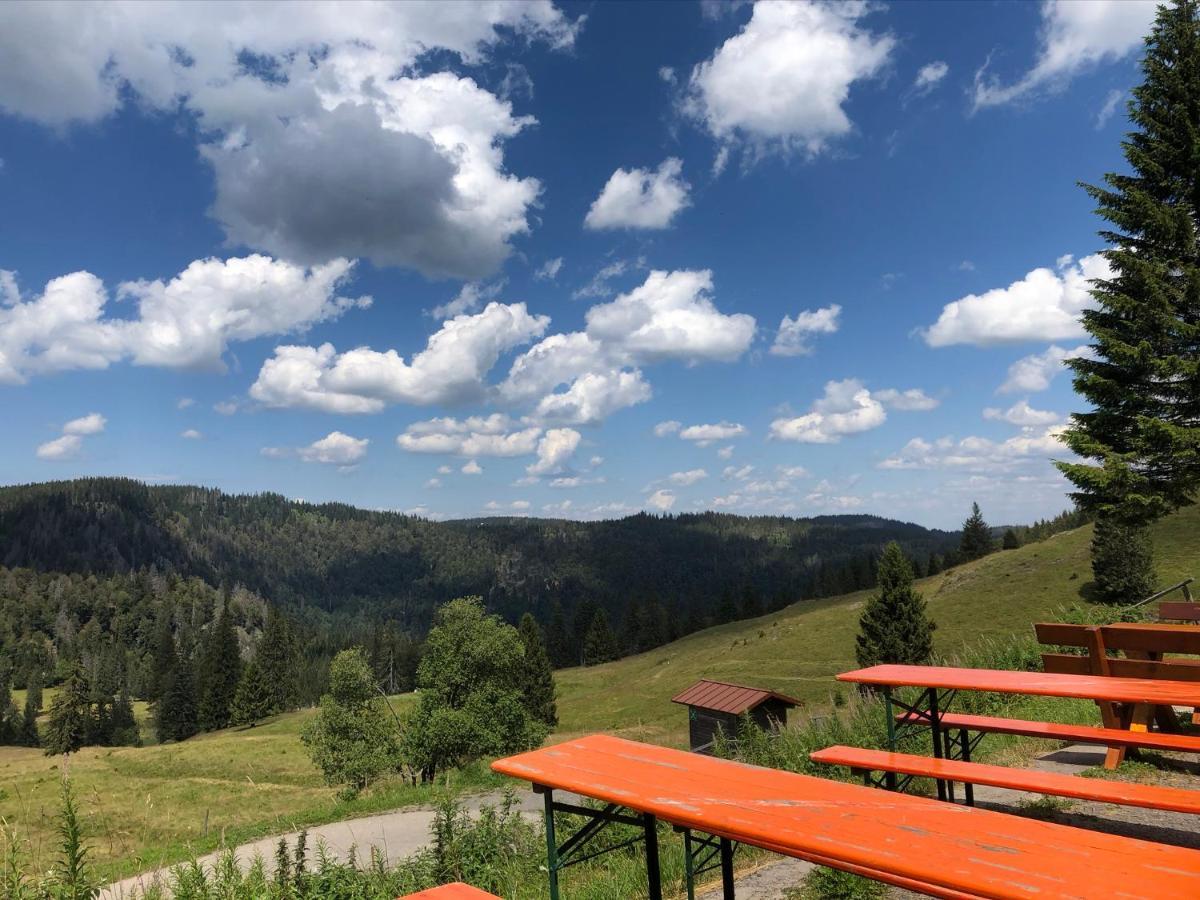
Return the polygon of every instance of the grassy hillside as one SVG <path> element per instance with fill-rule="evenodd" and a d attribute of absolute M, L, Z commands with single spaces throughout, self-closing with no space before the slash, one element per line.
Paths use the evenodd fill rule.
<path fill-rule="evenodd" d="M 855 666 L 854 641 L 861 607 L 871 592 L 864 591 L 840 597 L 796 604 L 776 613 L 699 632 L 653 651 L 600 666 L 558 672 L 561 739 L 596 731 L 612 731 L 661 743 L 683 745 L 686 740 L 686 713 L 669 698 L 702 677 L 773 688 L 820 706 L 841 688 L 830 676 Z M 1088 526 L 1015 550 L 1002 552 L 918 582 L 937 624 L 936 651 L 951 656 L 969 643 L 1028 630 L 1033 622 L 1071 603 L 1085 603 L 1091 578 L 1089 548 L 1092 528 Z M 1200 509 L 1192 508 L 1163 521 L 1154 529 L 1159 583 L 1165 585 L 1200 572 Z"/>
<path fill-rule="evenodd" d="M 278 717 L 254 729 L 235 729 L 199 736 L 181 744 L 135 748 L 88 748 L 71 758 L 71 775 L 84 812 L 87 834 L 103 874 L 114 877 L 177 861 L 226 843 L 430 800 L 432 791 L 390 782 L 349 803 L 338 803 L 307 758 L 297 735 L 311 710 Z M 774 614 L 703 631 L 648 653 L 607 665 L 558 672 L 561 727 L 554 740 L 602 730 L 683 746 L 686 738 L 686 714 L 668 699 L 701 676 L 778 688 L 808 701 L 811 711 L 821 708 L 839 688 L 831 675 L 854 665 L 853 645 L 859 611 L 868 594 L 861 592 L 838 598 L 794 605 Z M 1028 629 L 1033 621 L 1087 596 L 1089 527 L 1016 550 L 1000 553 L 919 583 L 937 623 L 937 650 L 949 656 L 968 644 Z M 35 856 L 48 866 L 53 852 L 53 818 L 57 803 L 60 758 L 46 758 L 37 750 L 0 747 L 0 817 L 31 839 Z M 1200 569 L 1200 510 L 1190 510 L 1161 523 L 1156 534 L 1160 582 L 1166 585 Z M 459 777 L 459 785 L 499 784 L 480 767 Z"/>
<path fill-rule="evenodd" d="M 86 748 L 70 757 L 70 775 L 83 816 L 85 832 L 102 876 L 115 877 L 178 861 L 226 843 L 234 845 L 255 837 L 428 801 L 434 793 L 430 787 L 412 788 L 395 781 L 347 803 L 337 801 L 309 760 L 298 736 L 312 709 L 275 717 L 256 727 L 232 729 L 201 735 L 182 743 L 138 748 Z M 47 757 L 37 750 L 0 746 L 0 820 L 16 827 L 21 837 L 29 840 L 34 860 L 46 869 L 54 860 L 54 817 L 58 810 L 61 757 Z M 458 777 L 473 784 L 499 783 L 481 767 Z M 401 713 L 412 697 L 392 698 Z"/>

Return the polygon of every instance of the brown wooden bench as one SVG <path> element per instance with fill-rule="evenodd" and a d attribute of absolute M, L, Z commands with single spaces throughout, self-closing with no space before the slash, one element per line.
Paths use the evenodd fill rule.
<path fill-rule="evenodd" d="M 1122 623 L 1106 626 L 1091 626 L 1063 623 L 1036 623 L 1035 630 L 1038 640 L 1045 645 L 1082 648 L 1086 655 L 1052 652 L 1041 654 L 1045 672 L 1060 674 L 1082 674 L 1170 681 L 1200 682 L 1200 659 L 1163 658 L 1166 653 L 1200 655 L 1200 627 L 1164 624 Z M 1097 701 L 1105 727 L 1146 728 L 1153 719 L 1162 730 L 1178 731 L 1178 720 L 1171 707 L 1119 704 Z M 1111 751 L 1107 764 L 1112 768 L 1123 759 L 1123 749 Z M 1193 710 L 1193 722 L 1200 725 L 1200 710 Z M 1108 655 L 1111 650 L 1125 653 L 1124 658 Z"/>
<path fill-rule="evenodd" d="M 502 900 L 495 895 L 490 894 L 466 884 L 459 882 L 444 885 L 410 894 L 396 900 Z"/>
<path fill-rule="evenodd" d="M 849 767 L 853 772 L 865 774 L 876 771 L 969 784 L 975 784 L 1100 802 L 1194 814 L 1200 814 L 1200 792 L 1182 789 L 1111 781 L 1047 772 L 1006 767 L 843 746 L 838 745 L 810 753 L 813 762 Z M 867 778 L 868 785 L 876 783 Z"/>

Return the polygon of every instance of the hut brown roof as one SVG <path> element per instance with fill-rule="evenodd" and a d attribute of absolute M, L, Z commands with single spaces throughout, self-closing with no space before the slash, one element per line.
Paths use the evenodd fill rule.
<path fill-rule="evenodd" d="M 754 708 L 769 699 L 775 699 L 792 706 L 800 706 L 802 701 L 777 692 L 733 684 L 708 680 L 701 680 L 673 698 L 672 702 L 690 706 L 738 715 Z"/>

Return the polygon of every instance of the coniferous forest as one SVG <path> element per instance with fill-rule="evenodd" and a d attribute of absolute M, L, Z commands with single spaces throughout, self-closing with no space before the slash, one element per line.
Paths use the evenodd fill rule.
<path fill-rule="evenodd" d="M 874 586 L 880 551 L 894 539 L 919 577 L 960 561 L 960 535 L 870 516 L 744 517 L 712 513 L 592 522 L 514 518 L 439 522 L 336 504 L 310 505 L 275 495 L 233 496 L 201 487 L 149 486 L 126 479 L 87 479 L 0 489 L 0 738 L 9 743 L 39 743 L 49 749 L 136 741 L 131 701 L 150 701 L 157 738 L 171 741 L 315 702 L 324 689 L 330 659 L 343 647 L 362 646 L 380 686 L 390 694 L 412 689 L 425 633 L 438 607 L 457 596 L 480 596 L 488 609 L 515 625 L 528 612 L 544 632 L 546 653 L 554 667 L 597 663 L 657 646 L 709 625 L 755 616 L 797 601 Z M 45 735 L 35 734 L 41 687 L 58 686 Z M 1078 523 L 1066 516 L 1021 530 L 1026 540 Z M 36 689 L 38 708 L 20 709 L 9 699 L 11 688 Z"/>

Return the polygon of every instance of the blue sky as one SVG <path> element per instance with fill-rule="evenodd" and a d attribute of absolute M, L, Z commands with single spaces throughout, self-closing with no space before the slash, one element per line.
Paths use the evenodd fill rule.
<path fill-rule="evenodd" d="M 976 498 L 992 522 L 1025 522 L 1066 508 L 1066 487 L 1049 460 L 1067 456 L 1055 434 L 1078 404 L 1062 359 L 1088 351 L 1077 315 L 1089 302 L 1086 280 L 1106 273 L 1089 199 L 1075 184 L 1123 167 L 1119 143 L 1152 3 L 1064 2 L 849 4 L 546 3 L 294 5 L 0 5 L 0 459 L 7 484 L 106 473 L 453 517 L 523 513 L 587 518 L 706 509 L 796 515 L 862 511 L 955 528 Z"/>

